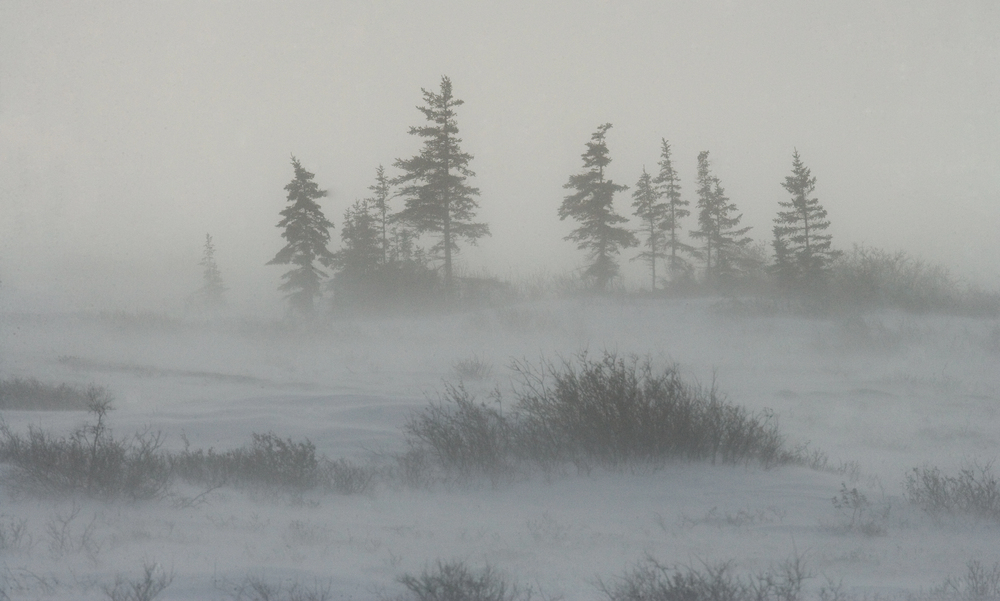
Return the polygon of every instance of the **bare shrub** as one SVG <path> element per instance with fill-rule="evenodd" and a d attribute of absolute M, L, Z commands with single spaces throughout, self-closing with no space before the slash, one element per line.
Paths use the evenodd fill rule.
<path fill-rule="evenodd" d="M 327 601 L 333 598 L 331 593 L 332 583 L 315 581 L 312 586 L 305 585 L 297 581 L 272 583 L 260 576 L 247 576 L 241 583 L 234 588 L 233 597 L 234 601 Z"/>
<path fill-rule="evenodd" d="M 872 247 L 855 245 L 851 251 L 844 254 L 834 263 L 829 290 L 834 303 L 842 307 L 877 308 L 891 307 L 916 312 L 933 312 L 940 311 L 969 314 L 996 315 L 1000 310 L 1000 295 L 979 290 L 961 283 L 942 266 L 930 264 L 900 251 L 895 253 Z"/>
<path fill-rule="evenodd" d="M 955 599 L 963 601 L 991 601 L 1000 598 L 1000 563 L 994 563 L 991 567 L 987 567 L 974 560 L 967 562 L 967 572 L 961 577 L 948 577 L 942 585 L 933 591 L 935 597 L 943 599 Z"/>
<path fill-rule="evenodd" d="M 190 482 L 216 486 L 222 484 L 279 488 L 301 491 L 316 487 L 320 482 L 320 462 L 313 443 L 307 439 L 301 442 L 296 442 L 290 439 L 282 439 L 272 432 L 261 434 L 253 432 L 251 444 L 247 447 L 221 452 L 186 449 L 171 458 L 172 468 L 177 475 Z"/>
<path fill-rule="evenodd" d="M 728 463 L 747 463 L 753 461 L 768 465 L 795 460 L 794 455 L 786 450 L 774 416 L 768 412 L 758 414 L 728 402 L 713 386 L 707 390 L 684 382 L 676 365 L 656 372 L 649 358 L 625 357 L 606 351 L 600 359 L 591 359 L 586 352 L 558 365 L 544 361 L 538 367 L 524 363 L 513 364 L 522 386 L 517 390 L 520 440 L 516 447 L 537 460 L 564 460 L 615 465 L 637 462 L 661 461 L 670 458 Z"/>
<path fill-rule="evenodd" d="M 941 472 L 939 468 L 928 466 L 913 469 L 906 477 L 905 486 L 907 499 L 928 512 L 937 513 L 962 513 L 990 520 L 1000 520 L 1000 482 L 992 469 L 992 462 L 983 465 L 973 462 L 960 468 L 957 475 L 948 475 Z"/>
<path fill-rule="evenodd" d="M 33 378 L 14 378 L 0 380 L 0 409 L 35 410 L 82 410 L 87 408 L 89 390 L 62 383 L 57 385 L 45 383 Z M 97 389 L 106 395 L 106 390 L 102 388 Z"/>
<path fill-rule="evenodd" d="M 25 552 L 30 551 L 34 544 L 34 540 L 28 530 L 27 520 L 22 518 L 20 519 L 12 517 L 0 516 L 0 554 L 10 553 Z"/>
<path fill-rule="evenodd" d="M 868 500 L 867 496 L 860 492 L 856 487 L 849 490 L 843 482 L 839 494 L 832 499 L 833 506 L 842 512 L 844 520 L 833 529 L 843 532 L 854 532 L 869 536 L 883 536 L 887 534 L 887 526 L 891 505 L 887 503 L 877 505 Z"/>
<path fill-rule="evenodd" d="M 143 574 L 137 578 L 128 578 L 120 574 L 116 576 L 115 582 L 111 585 L 106 585 L 103 589 L 110 601 L 151 601 L 170 585 L 174 577 L 173 572 L 166 572 L 160 565 L 153 563 L 146 563 L 143 567 Z"/>
<path fill-rule="evenodd" d="M 412 449 L 427 449 L 437 464 L 449 471 L 465 477 L 475 474 L 484 474 L 496 479 L 507 477 L 513 472 L 514 423 L 504 416 L 500 408 L 478 403 L 462 384 L 455 385 L 447 384 L 441 403 L 433 403 L 423 410 L 411 416 L 403 427 Z"/>
<path fill-rule="evenodd" d="M 734 574 L 731 563 L 704 564 L 701 568 L 667 566 L 650 557 L 629 572 L 611 582 L 598 581 L 597 587 L 611 601 L 796 601 L 803 598 L 802 591 L 804 581 L 810 577 L 804 561 L 799 555 L 773 570 L 743 577 Z"/>
<path fill-rule="evenodd" d="M 787 449 L 771 412 L 754 413 L 728 402 L 714 387 L 707 390 L 684 382 L 675 366 L 656 373 L 650 360 L 632 356 L 626 358 L 607 352 L 599 359 L 591 359 L 585 352 L 558 365 L 544 361 L 538 366 L 515 362 L 513 368 L 520 381 L 514 392 L 517 401 L 514 413 L 503 414 L 497 392 L 494 404 L 478 403 L 462 384 L 448 385 L 441 401 L 414 414 L 404 427 L 413 458 L 431 459 L 434 465 L 459 476 L 487 475 L 495 482 L 512 476 L 520 463 L 529 462 L 548 468 L 567 461 L 587 470 L 592 465 L 619 466 L 661 462 L 671 458 L 728 463 L 757 462 L 766 466 L 791 462 L 804 463 L 808 458 Z"/>
<path fill-rule="evenodd" d="M 75 503 L 67 514 L 57 513 L 46 525 L 49 553 L 53 558 L 58 559 L 66 555 L 78 553 L 84 553 L 92 558 L 96 558 L 102 548 L 95 535 L 96 523 L 96 515 L 87 523 L 77 527 L 77 519 L 82 511 Z"/>
<path fill-rule="evenodd" d="M 321 480 L 327 490 L 341 494 L 359 494 L 369 491 L 373 484 L 376 473 L 372 467 L 357 465 L 345 459 L 331 460 L 324 459 L 321 463 Z"/>
<path fill-rule="evenodd" d="M 63 495 L 77 493 L 106 500 L 120 498 L 143 500 L 157 498 L 165 494 L 170 478 L 169 462 L 160 450 L 162 439 L 159 433 L 142 432 L 125 439 L 115 439 L 107 424 L 107 415 L 111 408 L 111 397 L 104 389 L 92 387 L 87 390 L 88 408 L 95 421 L 75 430 L 69 437 L 55 437 L 31 426 L 26 437 L 15 433 L 4 423 L 0 423 L 0 460 L 13 466 L 12 478 L 19 489 L 38 494 Z"/>
<path fill-rule="evenodd" d="M 477 570 L 460 561 L 445 563 L 438 561 L 433 569 L 426 569 L 418 576 L 407 574 L 399 578 L 399 582 L 404 585 L 416 601 L 515 601 L 521 599 L 530 599 L 530 591 L 524 591 L 488 565 L 484 569 Z"/>
<path fill-rule="evenodd" d="M 460 379 L 467 380 L 484 380 L 490 377 L 492 373 L 492 364 L 484 358 L 477 354 L 456 362 L 452 367 L 454 372 Z"/>

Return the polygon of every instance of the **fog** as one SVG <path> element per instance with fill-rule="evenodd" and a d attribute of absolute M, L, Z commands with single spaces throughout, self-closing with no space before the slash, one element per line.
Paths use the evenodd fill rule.
<path fill-rule="evenodd" d="M 1000 14 L 993 2 L 904 2 L 820 4 L 703 2 L 519 2 L 487 7 L 458 2 L 218 3 L 107 3 L 5 2 L 0 9 L 0 276 L 7 307 L 177 309 L 200 282 L 197 263 L 205 233 L 212 233 L 232 304 L 255 310 L 278 311 L 280 268 L 263 266 L 282 245 L 276 225 L 294 153 L 330 193 L 321 206 L 338 228 L 345 207 L 368 194 L 376 167 L 416 153 L 420 142 L 406 131 L 420 122 L 421 88 L 434 90 L 445 74 L 462 101 L 457 120 L 481 193 L 479 217 L 493 234 L 459 256 L 463 270 L 515 277 L 576 271 L 585 259 L 564 237 L 573 226 L 555 216 L 568 176 L 579 171 L 584 144 L 599 123 L 612 122 L 610 177 L 632 186 L 644 167 L 654 170 L 661 138 L 669 139 L 687 200 L 692 200 L 696 153 L 704 149 L 755 239 L 766 242 L 795 147 L 818 179 L 817 195 L 829 212 L 836 247 L 861 243 L 908 252 L 990 286 L 997 284 L 995 223 L 1000 222 L 1000 103 Z M 632 213 L 624 193 L 617 200 L 620 213 Z M 626 264 L 627 276 L 638 283 L 637 264 Z"/>
<path fill-rule="evenodd" d="M 450 562 L 495 572 L 541 599 L 614 599 L 597 584 L 619 582 L 649 557 L 683 571 L 727 564 L 740 577 L 778 572 L 795 557 L 808 566 L 801 599 L 970 599 L 969 562 L 1000 576 L 996 460 L 1000 418 L 1000 270 L 1000 169 L 1000 8 L 991 2 L 570 2 L 443 2 L 1 2 L 0 7 L 0 599 L 125 599 L 113 584 L 140 580 L 144 568 L 173 579 L 159 599 L 418 599 L 400 580 Z M 880 296 L 854 296 L 867 290 L 851 271 L 820 299 L 780 294 L 760 272 L 743 288 L 646 295 L 647 271 L 635 248 L 622 252 L 623 285 L 608 295 L 574 289 L 587 257 L 564 238 L 575 225 L 556 214 L 593 131 L 607 121 L 611 179 L 633 187 L 643 168 L 655 172 L 662 139 L 670 140 L 685 199 L 694 202 L 696 157 L 703 149 L 755 241 L 768 245 L 795 149 L 817 179 L 816 195 L 829 213 L 834 248 L 863 244 L 949 268 L 955 279 L 894 272 L 891 259 L 871 271 Z M 435 90 L 447 75 L 460 105 L 457 120 L 491 236 L 460 247 L 458 270 L 508 281 L 517 295 L 390 311 L 329 312 L 329 293 L 312 320 L 292 320 L 279 286 L 286 267 L 265 265 L 285 243 L 277 226 L 295 156 L 329 195 L 319 203 L 334 225 L 330 250 L 338 249 L 344 211 L 374 183 L 375 168 L 418 153 L 423 89 Z M 778 429 L 785 461 L 688 461 L 672 456 L 621 464 L 523 457 L 501 477 L 451 472 L 406 429 L 428 407 L 448 407 L 459 389 L 504 419 L 519 419 L 517 363 L 557 370 L 608 353 L 648 360 L 654 373 L 675 368 L 686 385 Z M 88 445 L 92 470 L 99 445 L 134 444 L 151 436 L 163 444 L 150 457 L 170 463 L 163 489 L 141 498 L 103 490 L 78 468 L 59 480 L 44 453 L 18 455 L 18 440 Z M 314 448 L 322 477 L 306 486 L 254 481 L 225 461 L 265 434 Z M 992 505 L 928 507 L 914 474 L 951 476 L 972 468 Z M 215 313 L 184 310 L 203 282 L 202 249 L 211 234 L 230 310 Z M 223 465 L 210 479 L 194 478 L 177 459 L 198 455 Z M 99 428 L 80 400 L 92 393 L 112 403 Z M 77 400 L 43 408 L 26 402 L 31 388 Z M 617 212 L 631 216 L 631 196 L 616 196 Z"/>

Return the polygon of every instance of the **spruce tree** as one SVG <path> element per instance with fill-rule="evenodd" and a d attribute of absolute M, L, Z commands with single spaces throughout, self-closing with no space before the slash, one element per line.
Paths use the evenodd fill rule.
<path fill-rule="evenodd" d="M 267 265 L 287 264 L 295 266 L 281 276 L 285 282 L 278 288 L 286 292 L 291 308 L 300 314 L 308 316 L 314 312 L 314 300 L 321 295 L 320 281 L 327 275 L 317 264 L 326 267 L 331 265 L 334 256 L 327 247 L 330 237 L 329 230 L 334 224 L 327 220 L 316 201 L 328 195 L 326 190 L 321 190 L 313 180 L 315 175 L 303 169 L 298 159 L 293 156 L 294 179 L 283 189 L 288 191 L 287 200 L 290 204 L 279 213 L 283 218 L 276 226 L 284 229 L 282 236 L 287 243 Z"/>
<path fill-rule="evenodd" d="M 826 211 L 813 195 L 817 178 L 812 176 L 809 168 L 804 165 L 796 148 L 793 154 L 792 175 L 786 177 L 782 185 L 792 197 L 787 201 L 779 201 L 779 205 L 785 209 L 778 212 L 774 220 L 774 245 L 775 257 L 774 272 L 783 286 L 794 289 L 804 289 L 823 285 L 833 260 L 840 254 L 831 248 L 832 236 L 824 233 L 830 226 Z"/>
<path fill-rule="evenodd" d="M 716 177 L 713 190 L 716 203 L 716 208 L 713 215 L 714 221 L 713 234 L 715 238 L 716 256 L 715 277 L 721 284 L 731 280 L 745 270 L 743 249 L 751 243 L 751 238 L 744 236 L 752 227 L 738 227 L 743 215 L 734 213 L 738 209 L 726 195 L 718 178 Z"/>
<path fill-rule="evenodd" d="M 211 236 L 206 234 L 202 258 L 198 265 L 203 266 L 203 284 L 196 294 L 197 301 L 202 308 L 211 309 L 222 307 L 225 303 L 224 294 L 226 290 L 221 274 L 215 259 L 215 248 Z"/>
<path fill-rule="evenodd" d="M 666 199 L 667 208 L 661 226 L 666 235 L 665 246 L 669 253 L 668 267 L 673 280 L 690 272 L 690 265 L 681 253 L 690 254 L 694 253 L 694 248 L 680 241 L 680 220 L 690 215 L 690 211 L 686 207 L 691 203 L 682 199 L 679 178 L 672 164 L 671 153 L 671 148 L 667 139 L 662 139 L 661 152 L 661 157 L 659 162 L 660 170 L 653 182 L 657 187 L 661 197 Z"/>
<path fill-rule="evenodd" d="M 707 279 L 712 271 L 714 254 L 713 253 L 714 247 L 712 208 L 715 203 L 713 192 L 713 177 L 710 170 L 708 151 L 701 151 L 697 159 L 697 188 L 696 193 L 698 197 L 697 206 L 699 210 L 698 215 L 699 229 L 690 231 L 691 237 L 703 239 L 703 247 L 697 252 L 705 262 L 705 274 Z"/>
<path fill-rule="evenodd" d="M 633 205 L 635 209 L 634 213 L 642 222 L 642 232 L 645 238 L 643 245 L 646 249 L 636 257 L 647 262 L 650 266 L 651 282 L 651 290 L 656 291 L 656 262 L 658 258 L 665 258 L 662 226 L 667 217 L 668 206 L 660 201 L 660 193 L 654 185 L 652 178 L 643 167 L 643 171 L 636 185 L 632 196 L 634 200 Z"/>
<path fill-rule="evenodd" d="M 360 280 L 373 277 L 381 266 L 383 257 L 378 216 L 367 201 L 357 201 L 344 212 L 341 234 L 342 248 L 334 253 L 332 264 L 338 271 L 338 276 L 345 276 L 349 279 Z"/>
<path fill-rule="evenodd" d="M 378 214 L 366 200 L 356 202 L 345 210 L 341 232 L 342 247 L 333 256 L 332 266 L 337 270 L 331 283 L 335 298 L 338 303 L 348 304 L 354 301 L 365 301 L 372 300 L 369 292 L 373 291 L 385 269 Z"/>
<path fill-rule="evenodd" d="M 705 260 L 705 281 L 710 285 L 726 283 L 739 273 L 741 269 L 742 249 L 752 241 L 744 235 L 752 228 L 748 227 L 738 228 L 743 214 L 734 215 L 737 208 L 726 195 L 719 179 L 711 174 L 708 150 L 698 154 L 698 220 L 700 229 L 690 232 L 692 236 L 702 239 L 704 243 L 702 255 Z"/>
<path fill-rule="evenodd" d="M 424 146 L 419 154 L 409 159 L 397 159 L 393 165 L 404 172 L 392 181 L 401 187 L 399 193 L 405 200 L 405 208 L 395 217 L 413 226 L 417 232 L 439 234 L 441 240 L 431 250 L 444 257 L 444 286 L 449 295 L 453 289 L 453 253 L 458 251 L 457 239 L 465 239 L 474 244 L 478 238 L 490 235 L 488 224 L 473 222 L 478 205 L 475 199 L 480 193 L 478 189 L 469 185 L 467 179 L 476 175 L 467 167 L 473 156 L 461 150 L 455 111 L 464 102 L 453 96 L 451 79 L 442 76 L 439 94 L 422 89 L 426 106 L 418 107 L 429 123 L 421 127 L 411 127 L 408 133 L 424 138 Z"/>
<path fill-rule="evenodd" d="M 587 144 L 587 151 L 582 154 L 585 172 L 570 176 L 569 181 L 562 187 L 576 191 L 565 197 L 558 211 L 561 220 L 571 217 L 581 224 L 564 239 L 577 242 L 578 249 L 588 251 L 590 263 L 583 275 L 593 280 L 595 289 L 602 291 L 606 289 L 607 285 L 618 273 L 619 269 L 614 257 L 621 249 L 638 245 L 638 240 L 632 232 L 618 224 L 627 222 L 626 218 L 615 213 L 613 203 L 615 193 L 627 190 L 627 186 L 615 184 L 612 180 L 605 178 L 604 169 L 611 161 L 605 139 L 607 132 L 612 126 L 609 122 L 598 127 Z"/>
<path fill-rule="evenodd" d="M 389 224 L 391 220 L 388 203 L 390 198 L 391 186 L 390 180 L 385 174 L 384 166 L 379 165 L 376 170 L 375 183 L 367 188 L 373 192 L 373 196 L 365 199 L 376 216 L 381 236 L 382 264 L 389 263 Z"/>

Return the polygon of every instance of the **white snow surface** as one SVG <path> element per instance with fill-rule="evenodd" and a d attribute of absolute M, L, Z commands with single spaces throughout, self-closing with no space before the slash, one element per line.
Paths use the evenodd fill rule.
<path fill-rule="evenodd" d="M 1 376 L 108 386 L 116 401 L 109 421 L 117 436 L 148 428 L 164 432 L 167 449 L 245 446 L 254 432 L 311 440 L 325 456 L 362 462 L 404 449 L 402 426 L 410 413 L 437 399 L 458 362 L 477 355 L 493 364 L 489 379 L 465 383 L 484 398 L 491 389 L 510 390 L 510 361 L 568 358 L 582 351 L 648 355 L 662 367 L 676 363 L 688 379 L 715 384 L 733 402 L 757 411 L 773 409 L 791 445 L 806 444 L 829 455 L 828 468 L 731 466 L 679 462 L 653 468 L 524 475 L 508 483 L 473 482 L 420 489 L 386 483 L 361 496 L 310 491 L 303 498 L 228 488 L 212 491 L 197 505 L 183 508 L 174 498 L 138 503 L 39 498 L 11 494 L 9 482 L 0 482 L 0 522 L 26 519 L 32 544 L 0 551 L 5 593 L 16 599 L 107 599 L 104 588 L 118 576 L 135 577 L 152 561 L 175 575 L 159 600 L 232 599 L 249 576 L 276 584 L 329 587 L 332 599 L 385 599 L 405 594 L 399 576 L 419 573 L 439 560 L 491 566 L 545 598 L 604 599 L 595 583 L 613 581 L 646 557 L 688 567 L 730 560 L 736 573 L 760 572 L 798 555 L 808 563 L 810 595 L 832 581 L 857 594 L 925 592 L 964 572 L 970 559 L 988 566 L 1000 560 L 1000 525 L 970 518 L 928 515 L 905 501 L 903 482 L 909 469 L 928 465 L 951 471 L 972 460 L 985 464 L 996 458 L 1000 431 L 1000 324 L 998 320 L 889 313 L 816 318 L 760 314 L 715 300 L 571 299 L 419 317 L 337 319 L 306 328 L 250 319 L 162 318 L 154 315 L 2 314 Z M 843 484 L 858 489 L 882 512 L 885 534 L 871 536 L 844 528 L 851 516 L 831 503 Z M 88 420 L 86 412 L 2 411 L 3 420 L 17 432 L 32 424 L 53 432 L 68 432 Z M 57 549 L 55 528 L 62 527 L 74 544 Z M 193 497 L 202 491 L 180 487 L 175 492 Z"/>

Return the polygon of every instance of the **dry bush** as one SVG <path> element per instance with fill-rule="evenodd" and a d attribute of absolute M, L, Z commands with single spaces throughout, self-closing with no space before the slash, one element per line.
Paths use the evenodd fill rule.
<path fill-rule="evenodd" d="M 549 467 L 570 463 L 586 469 L 598 465 L 610 467 L 658 463 L 672 459 L 748 464 L 754 462 L 767 466 L 807 460 L 800 454 L 786 449 L 774 416 L 768 412 L 758 414 L 728 402 L 713 388 L 707 390 L 684 382 L 675 366 L 655 372 L 650 360 L 605 353 L 599 360 L 582 353 L 574 361 L 544 362 L 539 366 L 517 363 L 513 366 L 521 385 L 515 388 L 516 406 L 511 414 L 503 414 L 498 394 L 493 404 L 480 403 L 460 385 L 448 385 L 441 401 L 414 414 L 405 426 L 410 452 L 406 457 L 412 468 L 417 459 L 430 459 L 435 466 L 458 476 L 487 475 L 495 482 L 512 476 L 523 463 Z M 420 475 L 421 482 L 428 482 L 426 468 Z"/>
<path fill-rule="evenodd" d="M 169 573 L 155 563 L 146 563 L 143 567 L 143 574 L 138 578 L 128 578 L 120 574 L 116 576 L 115 583 L 104 587 L 104 591 L 110 601 L 151 601 L 170 585 L 174 577 L 173 571 Z"/>
<path fill-rule="evenodd" d="M 500 408 L 478 403 L 462 384 L 454 385 L 448 384 L 441 403 L 433 403 L 423 410 L 411 416 L 404 426 L 410 448 L 418 453 L 410 454 L 410 470 L 420 466 L 415 463 L 418 459 L 426 456 L 418 452 L 423 450 L 432 457 L 435 463 L 449 472 L 465 477 L 482 474 L 487 475 L 496 481 L 512 474 L 514 469 L 515 422 L 503 415 Z M 420 480 L 426 479 L 426 475 L 421 475 Z"/>
<path fill-rule="evenodd" d="M 810 577 L 802 556 L 796 556 L 774 570 L 744 577 L 733 574 L 732 563 L 705 564 L 700 568 L 667 566 L 649 557 L 634 569 L 610 582 L 599 581 L 597 586 L 610 601 L 797 601 L 803 598 L 803 582 Z"/>
<path fill-rule="evenodd" d="M 237 486 L 259 486 L 275 488 L 284 488 L 301 491 L 313 488 L 320 484 L 321 471 L 314 444 L 307 439 L 301 443 L 288 439 L 282 439 L 272 432 L 263 434 L 253 433 L 250 446 L 222 452 L 184 449 L 180 454 L 170 457 L 174 473 L 189 482 L 214 486 L 225 484 Z"/>
<path fill-rule="evenodd" d="M 473 569 L 463 562 L 444 563 L 439 561 L 433 569 L 426 569 L 418 576 L 407 574 L 399 578 L 399 582 L 407 588 L 413 598 L 418 601 L 516 601 L 522 599 L 530 599 L 530 591 L 524 591 L 488 565 L 480 570 Z"/>
<path fill-rule="evenodd" d="M 484 380 L 490 377 L 492 373 L 492 364 L 484 358 L 477 354 L 475 354 L 470 357 L 456 362 L 452 365 L 453 370 L 458 377 L 463 380 Z"/>
<path fill-rule="evenodd" d="M 839 494 L 832 499 L 833 506 L 841 512 L 843 520 L 831 529 L 835 531 L 846 533 L 859 533 L 866 536 L 883 536 L 887 534 L 887 525 L 891 508 L 891 504 L 884 502 L 877 504 L 873 503 L 855 487 L 849 490 L 843 482 Z"/>
<path fill-rule="evenodd" d="M 851 251 L 844 254 L 834 263 L 829 285 L 830 298 L 834 306 L 864 308 L 897 308 L 914 312 L 943 312 L 980 315 L 997 315 L 1000 311 L 1000 296 L 995 292 L 986 292 L 961 283 L 944 267 L 931 264 L 900 251 L 895 253 L 867 246 L 855 245 Z"/>
<path fill-rule="evenodd" d="M 967 563 L 967 571 L 962 577 L 948 577 L 943 584 L 932 591 L 932 599 L 955 601 L 994 601 L 1000 598 L 1000 563 L 995 563 L 990 567 L 986 567 L 976 560 L 972 560 Z"/>
<path fill-rule="evenodd" d="M 939 468 L 928 466 L 913 469 L 906 477 L 905 486 L 907 499 L 928 512 L 937 513 L 961 513 L 995 521 L 1000 519 L 1000 481 L 992 469 L 992 463 L 980 464 L 973 462 L 960 468 L 956 475 L 948 475 L 941 472 Z"/>
<path fill-rule="evenodd" d="M 545 461 L 557 460 L 612 465 L 661 461 L 672 458 L 728 463 L 756 462 L 769 465 L 795 460 L 794 455 L 786 450 L 774 416 L 767 412 L 757 414 L 729 402 L 713 387 L 706 390 L 683 380 L 676 365 L 657 372 L 648 358 L 624 357 L 606 351 L 600 359 L 593 359 L 583 352 L 572 361 L 565 360 L 558 364 L 543 361 L 540 367 L 518 362 L 514 366 L 521 385 L 518 391 L 519 448 L 533 459 Z"/>
<path fill-rule="evenodd" d="M 102 394 L 108 394 L 103 388 L 93 387 L 86 389 L 70 386 L 64 383 L 58 385 L 45 383 L 33 378 L 13 378 L 0 380 L 0 410 L 6 409 L 27 410 L 82 410 L 87 408 L 89 395 L 92 389 Z"/>
<path fill-rule="evenodd" d="M 12 466 L 12 480 L 19 490 L 35 494 L 52 495 L 83 494 L 90 497 L 108 500 L 119 498 L 142 500 L 158 498 L 165 494 L 170 480 L 170 467 L 166 456 L 160 450 L 162 439 L 159 433 L 137 433 L 130 438 L 115 439 L 107 423 L 107 415 L 111 408 L 111 396 L 102 389 L 91 387 L 87 392 L 89 410 L 95 421 L 76 430 L 69 437 L 57 437 L 31 426 L 26 436 L 15 433 L 4 423 L 0 423 L 0 461 Z"/>
<path fill-rule="evenodd" d="M 259 576 L 247 576 L 240 584 L 234 587 L 233 596 L 234 601 L 328 601 L 333 598 L 331 592 L 332 582 L 323 583 L 317 580 L 311 587 L 296 581 L 272 583 Z"/>

